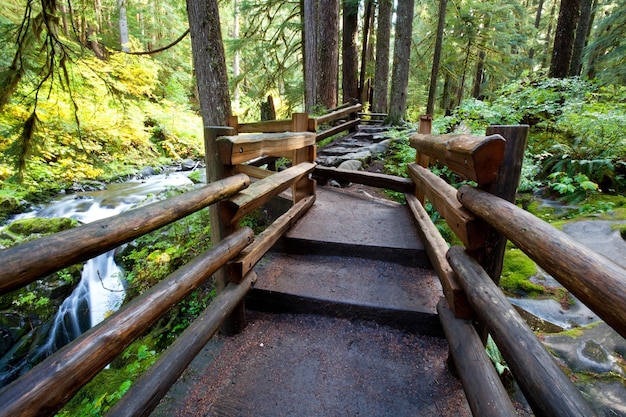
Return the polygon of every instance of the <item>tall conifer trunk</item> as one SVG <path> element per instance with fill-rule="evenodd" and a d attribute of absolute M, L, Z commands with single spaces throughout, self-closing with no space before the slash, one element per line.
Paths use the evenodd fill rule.
<path fill-rule="evenodd" d="M 358 30 L 358 2 L 351 0 L 343 0 L 343 24 L 342 47 L 342 94 L 344 103 L 352 99 L 358 98 L 358 84 L 357 80 L 358 62 L 357 34 Z"/>
<path fill-rule="evenodd" d="M 390 107 L 389 113 L 386 122 L 393 125 L 400 124 L 403 119 L 406 109 L 410 63 L 410 53 L 412 37 L 412 27 L 414 11 L 414 0 L 398 0 L 397 17 L 396 23 L 392 77 Z"/>
<path fill-rule="evenodd" d="M 317 103 L 328 109 L 332 108 L 337 106 L 338 88 L 338 73 L 339 46 L 338 42 L 339 34 L 339 0 L 319 0 L 318 11 L 319 15 L 318 22 L 318 39 L 317 43 L 318 51 L 318 65 L 317 69 L 318 79 Z"/>
<path fill-rule="evenodd" d="M 379 0 L 378 5 L 379 9 L 378 14 L 378 21 L 376 43 L 376 50 L 374 87 L 372 108 L 374 112 L 379 112 L 383 113 L 387 112 L 388 102 L 388 82 L 389 70 L 391 23 L 393 4 L 393 0 Z"/>
<path fill-rule="evenodd" d="M 438 24 L 432 65 L 428 99 L 426 114 L 433 114 L 436 97 L 437 83 L 440 62 L 441 60 L 442 49 L 446 14 L 447 0 L 439 0 Z"/>
<path fill-rule="evenodd" d="M 578 21 L 580 4 L 580 0 L 561 0 L 552 54 L 552 58 L 549 73 L 549 77 L 560 78 L 564 78 L 568 76 L 576 31 L 576 26 Z"/>

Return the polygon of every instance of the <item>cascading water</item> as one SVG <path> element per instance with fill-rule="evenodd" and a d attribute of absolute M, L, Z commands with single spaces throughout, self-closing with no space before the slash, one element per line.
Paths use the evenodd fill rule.
<path fill-rule="evenodd" d="M 114 263 L 115 249 L 87 261 L 84 265 L 80 282 L 63 302 L 54 318 L 49 325 L 44 340 L 32 355 L 18 366 L 14 365 L 6 370 L 0 360 L 0 387 L 9 383 L 31 367 L 34 362 L 40 361 L 102 321 L 121 306 L 125 296 L 124 283 L 121 269 Z M 183 173 L 171 173 L 167 175 L 156 175 L 143 180 L 135 180 L 123 183 L 109 185 L 106 190 L 80 193 L 68 195 L 40 210 L 18 216 L 13 220 L 37 217 L 67 217 L 88 223 L 118 214 L 137 206 L 152 202 L 160 193 L 172 188 L 192 187 L 193 183 Z"/>

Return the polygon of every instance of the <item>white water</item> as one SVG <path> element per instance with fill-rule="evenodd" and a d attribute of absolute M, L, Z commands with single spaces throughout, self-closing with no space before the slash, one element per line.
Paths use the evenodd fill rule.
<path fill-rule="evenodd" d="M 125 296 L 123 275 L 121 270 L 114 262 L 115 249 L 85 262 L 81 280 L 69 297 L 65 299 L 55 317 L 48 334 L 47 340 L 38 351 L 38 356 L 47 356 L 102 321 L 121 306 Z M 48 217 L 64 217 L 76 219 L 84 223 L 88 223 L 118 214 L 137 206 L 153 202 L 158 194 L 170 188 L 192 187 L 193 183 L 183 174 L 174 173 L 167 175 L 157 175 L 147 179 L 109 185 L 105 191 L 84 192 L 65 196 L 42 209 L 21 215 L 16 218 Z"/>

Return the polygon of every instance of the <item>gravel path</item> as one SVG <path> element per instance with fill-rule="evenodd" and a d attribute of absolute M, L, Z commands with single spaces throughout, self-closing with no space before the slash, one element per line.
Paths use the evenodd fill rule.
<path fill-rule="evenodd" d="M 448 372 L 446 364 L 448 349 L 445 339 L 407 334 L 391 328 L 370 323 L 310 315 L 272 314 L 251 312 L 248 328 L 239 335 L 210 343 L 196 359 L 151 416 L 326 416 L 467 416 L 471 414 L 459 381 Z"/>

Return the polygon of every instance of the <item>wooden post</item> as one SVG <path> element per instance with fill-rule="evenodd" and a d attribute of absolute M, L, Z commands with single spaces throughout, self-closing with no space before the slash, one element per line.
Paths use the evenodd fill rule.
<path fill-rule="evenodd" d="M 529 125 L 514 125 L 512 126 L 491 126 L 487 128 L 486 135 L 500 134 L 506 141 L 504 160 L 499 170 L 497 179 L 485 188 L 487 192 L 513 203 L 515 202 L 517 190 L 521 177 L 521 171 L 525 149 L 526 149 Z M 487 273 L 495 283 L 499 283 L 503 265 L 503 259 L 507 241 L 506 237 L 490 227 L 485 248 L 479 256 L 479 261 Z"/>
<path fill-rule="evenodd" d="M 308 178 L 304 178 L 292 187 L 292 200 L 294 204 L 306 196 L 313 195 L 315 192 L 315 181 Z M 293 152 L 292 161 L 292 165 L 294 166 L 302 162 L 314 162 L 316 157 L 316 145 L 309 145 Z M 292 116 L 292 126 L 293 132 L 304 132 L 309 130 L 309 121 L 308 114 L 304 113 L 294 113 Z"/>
<path fill-rule="evenodd" d="M 207 183 L 219 180 L 235 174 L 236 172 L 235 166 L 222 164 L 220 160 L 218 147 L 216 141 L 219 136 L 228 136 L 233 134 L 233 128 L 229 127 L 206 126 L 204 130 L 206 170 Z M 210 220 L 211 242 L 215 245 L 238 229 L 238 224 L 232 224 L 229 212 L 225 207 L 224 203 L 221 202 L 210 207 Z M 244 301 L 234 308 L 232 314 L 222 323 L 221 330 L 226 334 L 235 334 L 243 330 L 246 324 Z M 226 268 L 224 267 L 217 271 L 214 276 L 215 288 L 217 294 L 221 293 L 226 287 L 228 283 L 228 278 Z"/>
<path fill-rule="evenodd" d="M 420 115 L 419 120 L 418 133 L 425 134 L 431 134 L 432 130 L 432 115 Z M 423 167 L 428 168 L 429 162 L 429 157 L 420 153 L 418 150 L 416 154 L 415 162 L 419 165 Z M 418 189 L 416 185 L 416 190 L 415 194 L 417 198 L 423 206 L 425 203 L 425 196 L 423 191 Z"/>
<path fill-rule="evenodd" d="M 489 184 L 480 186 L 493 195 L 514 203 L 521 175 L 521 169 L 524 153 L 526 147 L 529 127 L 528 125 L 514 125 L 512 126 L 489 126 L 486 131 L 486 135 L 500 134 L 506 141 L 503 161 L 499 168 L 496 180 Z M 502 270 L 507 238 L 492 227 L 488 227 L 486 231 L 487 235 L 485 245 L 482 249 L 470 252 L 478 261 L 495 284 L 499 285 Z M 486 346 L 488 331 L 483 323 L 477 323 L 477 330 Z"/>
<path fill-rule="evenodd" d="M 418 133 L 422 134 L 426 134 L 430 135 L 432 132 L 432 115 L 421 115 L 419 118 L 419 122 Z M 428 167 L 429 160 L 428 156 L 422 154 L 418 152 L 416 154 L 416 158 L 415 162 L 420 165 L 426 168 Z"/>
<path fill-rule="evenodd" d="M 238 116 L 234 115 L 232 115 L 228 117 L 228 126 L 232 128 L 233 129 L 232 133 L 229 133 L 229 135 L 237 135 L 239 134 L 238 121 Z"/>

